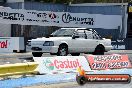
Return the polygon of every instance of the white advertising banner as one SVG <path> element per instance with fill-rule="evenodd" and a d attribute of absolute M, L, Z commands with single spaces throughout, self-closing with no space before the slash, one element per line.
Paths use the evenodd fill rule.
<path fill-rule="evenodd" d="M 24 42 L 24 38 L 22 37 L 0 37 L 0 53 L 13 52 L 13 50 L 16 50 L 18 53 L 20 50 L 24 50 L 25 49 Z"/>
<path fill-rule="evenodd" d="M 121 15 L 110 15 L 96 14 L 80 13 L 75 13 L 63 12 L 59 12 L 43 11 L 28 10 L 14 9 L 6 8 L 2 7 L 4 8 L 0 8 L 0 23 L 9 24 L 14 24 L 29 25 L 33 25 L 48 26 L 52 26 L 69 27 L 81 27 L 92 28 L 96 28 L 113 29 L 117 29 L 121 24 Z"/>
<path fill-rule="evenodd" d="M 46 74 L 54 73 L 58 73 L 73 72 L 77 72 L 77 68 L 80 66 L 82 66 L 83 69 L 88 71 L 92 71 L 91 70 L 88 63 L 86 58 L 83 56 L 58 56 L 56 57 L 33 57 L 34 61 L 39 63 L 39 64 L 38 68 L 37 68 L 40 73 L 41 74 L 48 73 Z"/>
<path fill-rule="evenodd" d="M 6 38 L 2 37 L 4 38 L 0 37 L 0 52 L 11 52 L 11 48 L 13 47 L 12 44 L 12 39 L 8 37 L 4 37 Z"/>

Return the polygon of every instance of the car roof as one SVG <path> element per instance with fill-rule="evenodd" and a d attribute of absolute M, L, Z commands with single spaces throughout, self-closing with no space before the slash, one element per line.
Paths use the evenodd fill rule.
<path fill-rule="evenodd" d="M 81 29 L 86 29 L 90 31 L 94 30 L 93 29 L 83 28 L 60 28 L 63 29 L 76 29 L 74 30 Z"/>
<path fill-rule="evenodd" d="M 88 29 L 86 28 L 60 28 L 63 29 Z"/>

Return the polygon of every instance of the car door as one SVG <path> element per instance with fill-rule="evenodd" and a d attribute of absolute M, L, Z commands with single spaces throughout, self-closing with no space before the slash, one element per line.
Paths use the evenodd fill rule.
<path fill-rule="evenodd" d="M 87 34 L 87 39 L 86 44 L 87 42 L 86 46 L 87 44 L 86 48 L 87 46 L 87 52 L 94 52 L 94 51 L 96 47 L 99 43 L 100 38 L 99 37 L 96 33 L 93 32 L 95 31 L 89 30 L 85 30 L 86 36 Z"/>
<path fill-rule="evenodd" d="M 71 50 L 72 53 L 79 52 L 80 53 L 81 52 L 85 52 L 86 50 L 87 45 L 86 44 L 87 40 L 86 42 L 86 35 L 84 31 L 84 29 L 78 29 L 75 34 L 76 35 L 80 36 L 79 37 L 79 38 L 72 39 L 72 52 Z"/>

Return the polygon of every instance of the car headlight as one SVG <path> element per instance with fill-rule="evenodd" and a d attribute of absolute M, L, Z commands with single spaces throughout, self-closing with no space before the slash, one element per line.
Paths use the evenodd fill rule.
<path fill-rule="evenodd" d="M 42 45 L 45 46 L 54 46 L 54 42 L 52 41 L 44 41 L 46 42 Z"/>

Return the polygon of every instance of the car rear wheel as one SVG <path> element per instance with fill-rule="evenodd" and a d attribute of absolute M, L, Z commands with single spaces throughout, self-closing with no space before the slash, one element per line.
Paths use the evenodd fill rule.
<path fill-rule="evenodd" d="M 81 54 L 79 53 L 71 53 L 72 56 L 79 56 Z"/>
<path fill-rule="evenodd" d="M 67 56 L 68 54 L 68 47 L 65 45 L 60 45 L 58 50 L 58 54 L 56 55 L 61 56 Z"/>
<path fill-rule="evenodd" d="M 97 55 L 104 55 L 104 53 L 105 49 L 103 45 L 98 45 L 95 49 L 94 53 L 92 54 Z"/>
<path fill-rule="evenodd" d="M 35 57 L 41 57 L 43 53 L 41 52 L 32 52 L 32 55 Z"/>

